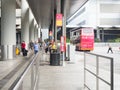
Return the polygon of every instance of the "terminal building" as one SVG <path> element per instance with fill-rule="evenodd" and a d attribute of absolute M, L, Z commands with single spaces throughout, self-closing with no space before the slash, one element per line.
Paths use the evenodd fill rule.
<path fill-rule="evenodd" d="M 71 16 L 67 21 L 68 27 L 80 27 L 85 26 L 90 27 L 94 27 L 95 31 L 95 35 L 97 39 L 101 40 L 102 42 L 106 42 L 110 40 L 110 39 L 114 39 L 119 37 L 120 23 L 120 10 L 119 8 L 120 4 L 119 0 L 118 1 L 110 0 L 90 0 L 87 2 L 82 6 L 81 6 L 79 10 L 74 13 L 75 14 Z M 74 40 L 74 36 L 72 37 L 71 35 L 71 39 L 73 38 Z M 77 33 L 76 35 L 78 35 Z"/>

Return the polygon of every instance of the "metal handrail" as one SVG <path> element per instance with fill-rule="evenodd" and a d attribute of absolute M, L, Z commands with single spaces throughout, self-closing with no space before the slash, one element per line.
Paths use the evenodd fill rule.
<path fill-rule="evenodd" d="M 84 54 L 84 87 L 86 87 L 90 90 L 91 90 L 86 83 L 86 72 L 85 71 L 89 72 L 90 73 L 95 76 L 97 80 L 96 81 L 96 90 L 99 90 L 99 86 L 98 88 L 99 84 L 98 79 L 99 81 L 99 79 L 110 86 L 110 90 L 114 90 L 114 64 L 113 59 L 114 58 L 105 56 L 92 53 L 86 52 Z M 110 83 L 102 78 L 98 76 L 99 70 L 99 61 L 98 57 L 106 58 L 110 60 L 110 69 L 111 69 L 110 74 L 111 78 L 110 76 L 111 81 L 110 79 L 111 82 Z M 86 54 L 87 54 L 91 55 L 96 56 L 97 60 L 96 58 L 96 74 L 90 70 L 86 68 Z"/>
<path fill-rule="evenodd" d="M 15 81 L 11 86 L 9 89 L 10 90 L 18 90 L 20 88 L 21 84 L 23 81 L 23 79 L 32 66 L 33 64 L 34 66 L 34 61 L 35 63 L 37 56 L 38 58 L 38 53 L 34 55 L 31 62 L 29 63 L 23 72 Z M 37 80 L 36 82 L 37 78 L 36 77 L 35 83 L 32 83 L 35 85 L 30 85 L 34 87 L 31 88 L 36 88 L 34 86 L 36 86 L 36 84 Z M 36 89 L 32 89 L 30 90 L 34 90 Z M 38 77 L 38 75 L 35 76 Z M 37 68 L 38 68 L 38 67 L 37 66 Z M 33 73 L 33 72 L 32 71 L 32 73 Z"/>

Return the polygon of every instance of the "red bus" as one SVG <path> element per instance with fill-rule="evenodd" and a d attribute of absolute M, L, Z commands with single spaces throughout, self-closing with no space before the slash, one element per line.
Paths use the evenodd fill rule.
<path fill-rule="evenodd" d="M 91 27 L 84 27 L 80 28 L 77 29 L 79 29 L 78 32 L 79 30 L 79 35 L 75 41 L 76 45 L 76 49 L 75 47 L 76 50 L 86 51 L 90 51 L 94 49 L 94 29 Z"/>

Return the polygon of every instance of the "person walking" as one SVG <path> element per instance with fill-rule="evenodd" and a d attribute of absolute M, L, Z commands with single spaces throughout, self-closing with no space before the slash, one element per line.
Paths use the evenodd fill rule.
<path fill-rule="evenodd" d="M 112 54 L 113 53 L 112 48 L 109 44 L 108 46 L 108 51 L 107 52 L 108 54 L 110 50 Z"/>
<path fill-rule="evenodd" d="M 34 53 L 37 54 L 39 50 L 39 45 L 35 40 L 34 47 Z"/>
<path fill-rule="evenodd" d="M 31 50 L 33 50 L 34 44 L 32 40 L 31 40 L 29 44 Z"/>
<path fill-rule="evenodd" d="M 23 56 L 27 56 L 27 53 L 25 41 L 24 40 L 21 44 L 21 48 L 22 50 Z"/>

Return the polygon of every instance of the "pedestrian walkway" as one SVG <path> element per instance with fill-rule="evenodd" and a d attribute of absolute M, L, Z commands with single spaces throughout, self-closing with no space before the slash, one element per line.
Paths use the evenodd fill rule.
<path fill-rule="evenodd" d="M 44 54 L 41 56 L 45 56 L 44 58 L 40 56 L 39 55 L 37 59 L 41 59 L 40 63 L 40 67 L 39 69 L 40 73 L 39 78 L 39 90 L 70 90 L 83 90 L 83 65 L 80 61 L 80 60 L 75 63 L 70 63 L 67 60 L 65 66 L 50 66 L 48 59 L 49 59 L 49 54 L 42 53 Z M 1 90 L 7 90 L 6 88 L 10 87 L 10 86 L 15 80 L 23 70 L 27 65 L 28 63 L 29 57 L 24 57 L 20 56 L 16 58 L 16 60 L 1 61 L 0 63 L 0 67 L 2 67 L 0 71 L 0 86 Z M 27 82 L 30 82 L 29 79 L 26 78 L 23 87 L 24 85 L 24 89 L 22 90 L 30 90 L 30 86 L 27 85 Z M 46 61 L 46 57 L 48 58 Z M 23 67 L 22 69 L 20 68 Z"/>
<path fill-rule="evenodd" d="M 16 56 L 17 57 L 12 60 L 10 60 L 0 61 L 0 90 L 9 90 L 6 88 L 9 88 L 13 82 L 17 79 L 20 74 L 22 73 L 29 62 L 31 57 L 32 57 L 32 53 L 31 52 L 27 55 L 29 56 L 23 57 L 22 55 Z"/>
<path fill-rule="evenodd" d="M 80 61 L 81 61 L 83 60 L 79 60 L 79 61 L 76 62 L 78 63 L 69 63 L 69 61 L 66 61 L 65 66 L 50 66 L 48 61 L 47 63 L 46 61 L 46 65 L 44 61 L 42 63 L 41 61 L 40 70 L 40 74 L 39 78 L 40 76 L 39 83 L 39 90 L 83 90 L 83 75 L 84 77 L 83 73 L 84 75 L 83 70 L 83 65 Z"/>
<path fill-rule="evenodd" d="M 39 75 L 39 88 L 38 90 L 75 90 L 85 90 L 84 87 L 84 54 L 83 52 L 75 51 L 74 46 L 71 46 L 70 55 L 70 61 L 65 61 L 65 66 L 51 66 L 49 60 L 49 53 L 47 53 L 47 54 L 43 52 L 41 56 L 40 54 L 37 59 L 38 60 L 40 60 Z M 23 70 L 27 65 L 28 64 L 30 59 L 33 56 L 31 55 L 30 55 L 26 57 L 20 56 L 16 57 L 16 60 L 0 61 L 0 90 L 7 90 L 6 87 L 10 87 L 11 83 L 12 81 L 13 83 L 18 76 Z M 107 54 L 107 48 L 105 52 L 105 48 L 107 47 L 96 47 L 94 51 L 92 51 L 92 53 L 101 54 L 101 55 L 110 56 L 114 58 L 114 90 L 119 90 L 120 88 L 120 82 L 119 84 L 120 76 L 120 63 L 119 58 L 120 54 L 119 52 L 111 53 Z M 25 78 L 23 84 L 23 90 L 30 90 L 31 87 L 30 80 L 31 75 L 30 70 L 29 72 Z M 92 82 L 94 82 L 93 78 L 90 76 L 87 77 L 91 80 L 90 81 L 89 80 L 90 86 Z M 108 64 L 104 63 L 103 62 L 103 66 L 108 66 Z M 106 69 L 102 69 L 102 73 L 107 71 L 106 70 Z M 95 66 L 90 65 L 91 68 Z M 101 89 L 104 90 L 108 90 L 106 89 Z"/>

